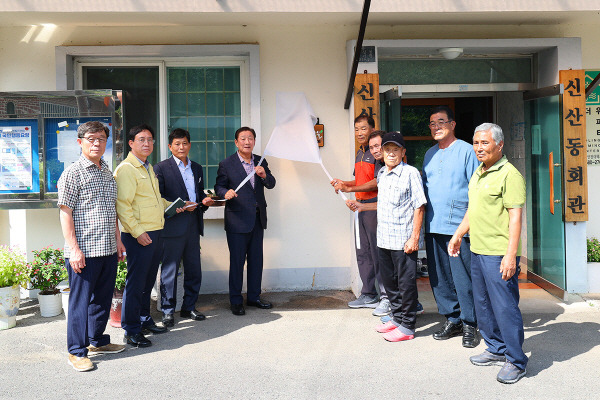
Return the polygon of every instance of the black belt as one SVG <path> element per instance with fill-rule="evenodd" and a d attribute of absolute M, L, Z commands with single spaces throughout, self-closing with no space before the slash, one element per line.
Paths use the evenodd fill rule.
<path fill-rule="evenodd" d="M 363 203 L 372 203 L 377 202 L 377 197 L 376 197 L 369 199 L 365 200 L 361 200 L 357 199 L 358 202 Z"/>

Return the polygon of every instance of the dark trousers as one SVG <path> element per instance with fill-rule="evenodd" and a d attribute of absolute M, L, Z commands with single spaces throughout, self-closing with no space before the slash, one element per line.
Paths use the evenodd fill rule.
<path fill-rule="evenodd" d="M 391 250 L 382 248 L 378 248 L 379 252 L 379 265 L 381 272 L 383 281 L 390 304 L 394 321 L 411 330 L 415 329 L 418 295 L 416 280 L 416 270 L 417 252 L 407 254 L 402 250 Z"/>
<path fill-rule="evenodd" d="M 123 243 L 126 248 L 127 258 L 127 277 L 123 297 L 121 326 L 125 331 L 127 335 L 134 335 L 140 332 L 143 325 L 150 325 L 155 324 L 150 315 L 150 297 L 152 288 L 156 280 L 158 269 L 158 265 L 153 263 L 154 254 L 158 246 L 159 238 L 161 230 L 157 231 L 146 232 L 150 237 L 152 243 L 146 246 L 140 245 L 134 237 L 128 233 L 122 233 L 121 238 Z"/>
<path fill-rule="evenodd" d="M 196 217 L 190 220 L 187 232 L 183 236 L 173 237 L 161 237 L 159 240 L 159 250 L 156 254 L 158 259 L 162 259 L 160 292 L 161 290 L 161 308 L 164 314 L 173 314 L 176 306 L 177 292 L 177 278 L 180 262 L 183 261 L 184 279 L 183 287 L 184 291 L 183 303 L 181 309 L 184 311 L 190 311 L 195 309 L 196 300 L 197 301 L 202 279 L 198 223 Z"/>
<path fill-rule="evenodd" d="M 379 270 L 378 261 L 377 238 L 377 211 L 365 211 L 358 213 L 359 236 L 360 242 L 360 249 L 356 249 L 357 264 L 362 284 L 361 294 L 373 297 L 377 295 L 377 290 L 375 284 L 375 278 L 378 278 L 381 293 L 385 298 L 385 289 L 381 279 L 377 273 Z"/>
<path fill-rule="evenodd" d="M 471 256 L 469 239 L 466 237 L 462 240 L 459 257 L 449 257 L 447 250 L 451 235 L 431 234 L 425 235 L 429 279 L 438 308 L 439 313 L 443 315 L 451 322 L 457 324 L 463 322 L 472 326 L 477 325 L 475 314 L 471 276 Z"/>
<path fill-rule="evenodd" d="M 252 231 L 248 233 L 236 233 L 226 232 L 227 241 L 230 255 L 229 288 L 230 304 L 243 304 L 243 298 L 241 294 L 243 282 L 243 276 L 244 264 L 247 260 L 247 301 L 254 301 L 258 300 L 261 292 L 263 264 L 263 244 L 264 230 L 261 224 L 259 215 L 257 212 L 255 223 Z"/>
<path fill-rule="evenodd" d="M 85 258 L 85 266 L 80 273 L 75 273 L 70 266 L 69 259 L 66 259 L 66 268 L 68 272 L 70 289 L 69 300 L 69 314 L 67 322 L 67 338 L 68 352 L 79 357 L 86 357 L 88 352 L 87 346 L 92 345 L 96 347 L 104 346 L 110 343 L 110 336 L 104 333 L 108 319 L 115 283 L 118 257 L 116 253 L 109 256 Z"/>
<path fill-rule="evenodd" d="M 522 349 L 524 338 L 524 332 L 522 316 L 518 306 L 519 300 L 518 275 L 520 270 L 517 266 L 517 272 L 508 281 L 504 281 L 499 270 L 503 256 L 489 256 L 472 253 L 472 258 L 471 274 L 473 282 L 473 291 L 475 303 L 475 308 L 479 329 L 490 353 L 499 355 L 504 354 L 506 359 L 521 369 L 525 369 L 528 359 Z M 515 261 L 519 266 L 519 256 Z"/>

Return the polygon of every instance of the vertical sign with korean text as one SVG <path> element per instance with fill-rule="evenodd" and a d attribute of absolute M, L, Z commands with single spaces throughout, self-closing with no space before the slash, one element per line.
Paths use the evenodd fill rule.
<path fill-rule="evenodd" d="M 600 165 L 600 85 L 586 98 L 586 122 L 587 144 L 587 165 Z M 585 86 L 587 87 L 600 72 L 597 70 L 585 70 Z"/>
<path fill-rule="evenodd" d="M 356 74 L 354 85 L 354 114 L 355 118 L 361 115 L 365 115 L 373 117 L 375 124 L 375 129 L 379 129 L 380 125 L 380 114 L 379 91 L 379 74 Z M 358 148 L 358 143 L 355 143 L 357 150 Z"/>
<path fill-rule="evenodd" d="M 563 147 L 564 161 L 563 166 L 565 197 L 564 218 L 566 222 L 587 221 L 588 217 L 587 165 L 586 124 L 585 72 L 581 70 L 560 70 L 559 79 L 564 87 L 562 110 L 563 136 Z"/>

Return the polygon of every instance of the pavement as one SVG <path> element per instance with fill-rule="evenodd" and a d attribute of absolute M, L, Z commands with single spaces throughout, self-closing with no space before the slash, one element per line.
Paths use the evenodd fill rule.
<path fill-rule="evenodd" d="M 600 399 L 600 295 L 570 296 L 567 302 L 562 302 L 541 289 L 521 289 L 521 306 L 525 328 L 524 350 L 530 358 L 526 377 L 514 385 L 503 385 L 495 380 L 500 367 L 475 367 L 468 361 L 469 356 L 483 352 L 484 343 L 473 349 L 462 348 L 460 337 L 438 342 L 430 336 L 444 321 L 437 312 L 431 290 L 418 293 L 427 313 L 418 318 L 415 340 L 388 344 L 374 329 L 378 322 L 369 309 L 348 309 L 346 303 L 355 298 L 349 291 L 325 291 L 266 293 L 262 296 L 275 304 L 271 311 L 248 308 L 245 316 L 233 316 L 229 310 L 227 295 L 202 295 L 196 306 L 209 317 L 203 322 L 181 320 L 176 313 L 176 325 L 166 334 L 149 336 L 154 346 L 145 349 L 129 347 L 122 354 L 91 356 L 96 367 L 92 372 L 75 372 L 67 362 L 65 315 L 49 318 L 41 318 L 37 300 L 22 300 L 16 328 L 0 331 L 0 399 L 128 399 L 192 399 L 380 399 L 387 398 L 410 399 L 466 398 L 471 399 Z M 109 326 L 107 330 L 113 342 L 122 343 L 123 331 Z"/>

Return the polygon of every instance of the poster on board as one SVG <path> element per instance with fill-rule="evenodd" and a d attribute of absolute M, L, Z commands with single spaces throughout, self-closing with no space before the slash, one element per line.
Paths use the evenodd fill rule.
<path fill-rule="evenodd" d="M 57 192 L 57 182 L 64 169 L 79 159 L 82 150 L 77 142 L 77 129 L 80 125 L 90 121 L 99 121 L 109 128 L 109 137 L 103 158 L 110 168 L 113 169 L 113 131 L 112 121 L 110 117 L 87 117 L 83 118 L 47 118 L 44 120 L 45 136 L 44 136 L 46 151 L 46 183 L 45 188 L 46 192 Z"/>
<path fill-rule="evenodd" d="M 30 191 L 33 185 L 32 172 L 32 127 L 29 125 L 25 126 L 5 126 L 1 128 L 0 139 L 0 190 L 5 191 Z"/>

